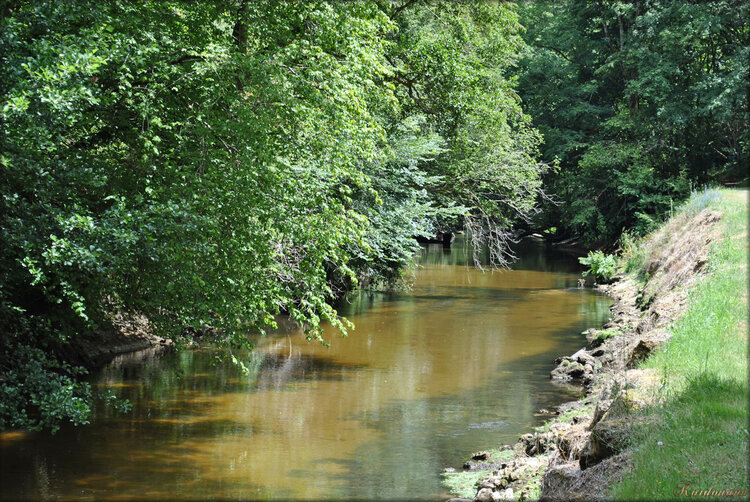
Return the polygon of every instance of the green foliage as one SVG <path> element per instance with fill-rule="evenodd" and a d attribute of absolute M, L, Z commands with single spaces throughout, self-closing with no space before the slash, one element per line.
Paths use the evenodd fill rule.
<path fill-rule="evenodd" d="M 620 262 L 623 266 L 623 270 L 626 274 L 637 273 L 640 280 L 646 280 L 644 267 L 646 260 L 646 250 L 641 246 L 643 239 L 636 237 L 631 233 L 626 231 L 620 236 L 619 245 L 621 250 L 620 255 Z"/>
<path fill-rule="evenodd" d="M 2 370 L 22 380 L 6 379 L 6 385 L 25 385 L 19 351 L 49 345 L 54 355 L 32 359 L 46 371 L 58 374 L 65 365 L 54 356 L 67 341 L 108 325 L 105 297 L 116 310 L 141 311 L 161 333 L 181 341 L 186 328 L 211 324 L 220 329 L 219 345 L 248 345 L 245 332 L 273 326 L 273 314 L 284 310 L 309 328 L 310 337 L 320 337 L 318 326 L 323 320 L 346 329 L 327 300 L 333 295 L 326 278 L 330 270 L 354 278 L 342 248 L 362 242 L 367 219 L 353 210 L 347 192 L 370 185 L 360 166 L 380 159 L 381 125 L 363 105 L 385 70 L 380 36 L 392 26 L 372 5 L 258 4 L 237 11 L 211 4 L 156 3 L 141 5 L 115 1 L 95 8 L 84 2 L 19 3 L 2 22 L 2 167 L 2 299 L 11 317 L 3 317 Z M 233 39 L 233 29 L 245 30 L 248 44 Z M 23 335 L 47 324 L 49 328 L 30 338 Z M 25 320 L 32 323 L 26 331 L 13 329 Z"/>
<path fill-rule="evenodd" d="M 535 124 L 546 140 L 541 153 L 548 163 L 558 158 L 561 168 L 545 177 L 545 187 L 558 201 L 547 205 L 537 224 L 539 228 L 559 227 L 561 237 L 577 235 L 587 243 L 614 242 L 625 228 L 640 236 L 655 228 L 673 206 L 688 197 L 692 187 L 711 181 L 739 181 L 746 178 L 750 161 L 750 116 L 747 90 L 750 38 L 750 8 L 747 3 L 734 0 L 711 2 L 665 1 L 642 2 L 592 1 L 522 1 L 520 15 L 528 47 L 520 66 L 519 91 Z"/>
<path fill-rule="evenodd" d="M 610 338 L 618 335 L 620 333 L 616 330 L 610 329 L 606 329 L 604 330 L 603 330 L 598 333 L 596 338 L 601 341 L 605 341 Z"/>
<path fill-rule="evenodd" d="M 0 28 L 0 236 L 0 305 L 0 367 L 3 389 L 2 427 L 53 426 L 63 420 L 83 423 L 90 397 L 71 366 L 71 342 L 110 327 L 113 312 L 143 313 L 157 332 L 183 344 L 206 325 L 218 328 L 203 340 L 228 348 L 251 345 L 246 335 L 273 327 L 275 314 L 287 313 L 305 327 L 310 339 L 323 340 L 323 324 L 345 332 L 349 324 L 330 305 L 341 292 L 360 284 L 390 284 L 400 279 L 416 248 L 414 237 L 460 226 L 463 217 L 475 218 L 475 227 L 506 229 L 514 219 L 534 206 L 543 166 L 534 159 L 539 137 L 522 111 L 509 74 L 522 43 L 517 16 L 508 5 L 417 2 L 237 2 L 103 2 L 18 2 L 4 8 Z M 55 394 L 54 406 L 38 396 Z"/>
<path fill-rule="evenodd" d="M 465 471 L 442 474 L 442 483 L 454 496 L 462 498 L 473 498 L 477 492 L 479 482 L 491 475 L 493 471 L 485 470 L 477 471 Z"/>
<path fill-rule="evenodd" d="M 62 362 L 38 346 L 33 346 L 35 341 L 44 348 L 44 341 L 48 344 L 56 337 L 45 322 L 35 316 L 21 317 L 15 312 L 10 311 L 9 305 L 4 302 L 0 306 L 0 314 L 4 320 L 4 328 L 12 330 L 5 333 L 4 353 L 0 354 L 3 361 L 12 361 L 12 365 L 5 363 L 0 386 L 0 429 L 21 428 L 29 430 L 38 430 L 47 427 L 56 432 L 62 420 L 85 425 L 90 409 L 91 390 L 88 383 L 76 381 L 87 373 L 85 369 Z M 20 324 L 9 325 L 14 321 Z"/>
<path fill-rule="evenodd" d="M 437 231 L 451 231 L 466 226 L 472 237 L 490 242 L 494 263 L 504 263 L 504 250 L 498 241 L 513 221 L 530 213 L 535 206 L 541 187 L 541 175 L 547 168 L 536 159 L 541 137 L 530 125 L 530 117 L 523 112 L 520 100 L 513 87 L 514 79 L 507 76 L 512 72 L 523 43 L 516 13 L 508 5 L 486 2 L 403 3 L 404 9 L 399 10 L 394 1 L 394 19 L 398 26 L 386 57 L 394 65 L 391 80 L 396 87 L 396 95 L 408 115 L 417 114 L 425 116 L 425 128 L 441 137 L 444 143 L 444 151 L 431 162 L 425 163 L 422 169 L 435 180 L 426 188 L 440 207 L 460 206 L 434 219 Z"/>
<path fill-rule="evenodd" d="M 579 257 L 580 263 L 589 267 L 589 269 L 583 272 L 583 276 L 593 274 L 597 281 L 601 283 L 609 283 L 614 277 L 617 272 L 618 261 L 616 255 L 608 255 L 598 250 L 593 252 L 589 252 L 587 257 Z"/>

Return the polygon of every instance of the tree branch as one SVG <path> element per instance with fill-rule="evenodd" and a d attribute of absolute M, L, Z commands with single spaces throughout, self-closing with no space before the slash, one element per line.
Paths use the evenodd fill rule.
<path fill-rule="evenodd" d="M 566 60 L 567 61 L 571 63 L 575 63 L 565 52 L 560 49 L 554 47 L 543 45 L 538 45 L 538 47 L 552 51 L 556 53 Z"/>
<path fill-rule="evenodd" d="M 395 9 L 394 10 L 389 16 L 391 19 L 395 19 L 401 12 L 418 2 L 420 0 L 407 0 L 406 2 L 399 7 Z"/>

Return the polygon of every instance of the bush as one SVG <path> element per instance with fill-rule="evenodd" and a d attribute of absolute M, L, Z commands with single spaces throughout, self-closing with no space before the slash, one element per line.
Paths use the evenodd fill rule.
<path fill-rule="evenodd" d="M 692 191 L 689 199 L 684 206 L 684 211 L 689 214 L 693 215 L 698 213 L 705 208 L 715 206 L 718 201 L 723 197 L 720 191 L 716 189 L 710 189 L 706 188 L 699 192 L 694 190 Z"/>
<path fill-rule="evenodd" d="M 642 245 L 642 239 L 637 237 L 633 233 L 625 231 L 621 236 L 619 242 L 621 253 L 620 261 L 624 264 L 624 273 L 642 273 L 646 259 L 646 252 Z"/>
<path fill-rule="evenodd" d="M 583 271 L 583 277 L 593 273 L 598 283 L 608 283 L 612 281 L 617 271 L 617 258 L 613 255 L 607 255 L 600 251 L 593 252 L 589 252 L 588 256 L 579 258 L 580 263 L 589 267 L 589 270 Z"/>

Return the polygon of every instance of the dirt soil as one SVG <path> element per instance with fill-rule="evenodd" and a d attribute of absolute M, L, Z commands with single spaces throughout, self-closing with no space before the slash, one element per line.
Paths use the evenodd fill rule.
<path fill-rule="evenodd" d="M 635 416 L 630 411 L 657 403 L 660 377 L 656 372 L 635 368 L 639 363 L 670 338 L 669 325 L 685 311 L 688 286 L 703 272 L 708 260 L 709 245 L 717 236 L 717 223 L 722 217 L 721 213 L 705 209 L 696 215 L 683 214 L 673 219 L 644 242 L 642 249 L 645 253 L 644 274 L 647 279 L 640 280 L 632 276 L 619 276 L 614 284 L 599 287 L 614 298 L 610 320 L 600 329 L 591 329 L 586 332 L 588 346 L 569 356 L 559 358 L 550 374 L 553 380 L 583 383 L 587 390 L 582 399 L 561 405 L 556 412 L 557 416 L 533 432 L 521 436 L 515 445 L 501 445 L 500 449 L 512 449 L 514 457 L 498 466 L 469 461 L 463 468 L 473 470 L 493 469 L 492 475 L 478 483 L 475 501 L 521 500 L 604 500 L 609 487 L 631 468 L 631 457 L 625 446 Z"/>
<path fill-rule="evenodd" d="M 112 319 L 112 328 L 96 330 L 88 336 L 76 339 L 68 346 L 64 348 L 66 360 L 73 361 L 86 367 L 93 368 L 102 366 L 118 355 L 154 347 L 161 347 L 168 348 L 173 344 L 170 340 L 154 335 L 145 316 L 135 314 L 115 313 Z"/>

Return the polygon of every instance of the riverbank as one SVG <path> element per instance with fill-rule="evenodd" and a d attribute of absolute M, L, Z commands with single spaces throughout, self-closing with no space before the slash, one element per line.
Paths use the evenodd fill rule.
<path fill-rule="evenodd" d="M 587 347 L 568 357 L 560 358 L 551 378 L 583 383 L 588 390 L 582 399 L 561 406 L 556 417 L 511 445 L 475 454 L 460 473 L 444 473 L 446 484 L 458 495 L 479 500 L 527 499 L 664 498 L 690 494 L 692 490 L 747 490 L 747 269 L 747 191 L 711 190 L 694 196 L 673 218 L 642 242 L 625 249 L 621 261 L 621 272 L 614 284 L 601 288 L 614 298 L 610 321 L 600 329 L 586 330 Z"/>
<path fill-rule="evenodd" d="M 165 350 L 173 345 L 171 340 L 155 335 L 149 324 L 148 319 L 142 315 L 117 312 L 112 315 L 112 324 L 110 328 L 96 330 L 87 335 L 73 340 L 61 349 L 66 360 L 71 361 L 90 369 L 94 369 L 103 366 L 117 356 L 150 348 L 164 348 Z"/>

